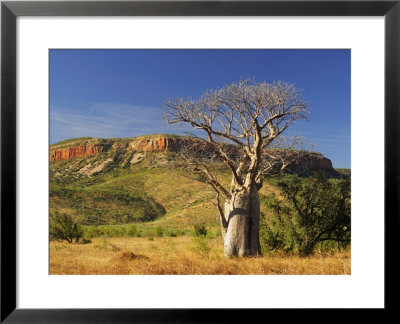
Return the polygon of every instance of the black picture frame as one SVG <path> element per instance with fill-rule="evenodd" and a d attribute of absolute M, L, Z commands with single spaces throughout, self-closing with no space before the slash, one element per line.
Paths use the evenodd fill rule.
<path fill-rule="evenodd" d="M 400 65 L 400 0 L 384 1 L 267 1 L 92 1 L 1 1 L 1 243 L 1 322 L 8 323 L 159 323 L 237 322 L 243 316 L 251 316 L 255 321 L 258 316 L 265 316 L 266 310 L 191 309 L 16 309 L 16 206 L 16 51 L 16 19 L 20 16 L 385 16 L 385 22 L 385 205 L 385 310 L 395 310 L 398 305 L 395 296 L 399 281 L 396 268 L 390 266 L 392 259 L 398 256 L 398 243 L 400 223 L 399 166 L 400 147 L 399 143 Z"/>

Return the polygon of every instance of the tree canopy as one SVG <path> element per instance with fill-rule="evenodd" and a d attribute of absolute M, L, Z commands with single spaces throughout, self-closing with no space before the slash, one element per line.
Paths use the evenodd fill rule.
<path fill-rule="evenodd" d="M 301 91 L 292 84 L 280 81 L 271 83 L 263 82 L 258 82 L 248 79 L 227 85 L 217 90 L 208 90 L 197 100 L 190 98 L 179 98 L 167 101 L 164 105 L 164 116 L 170 124 L 181 123 L 189 124 L 193 129 L 203 131 L 206 140 L 219 155 L 230 169 L 234 178 L 236 185 L 253 185 L 259 175 L 263 159 L 276 159 L 277 154 L 265 154 L 265 149 L 296 120 L 307 119 L 309 112 L 309 105 L 303 98 Z M 226 144 L 233 144 L 240 148 L 237 157 L 232 159 L 231 146 Z"/>

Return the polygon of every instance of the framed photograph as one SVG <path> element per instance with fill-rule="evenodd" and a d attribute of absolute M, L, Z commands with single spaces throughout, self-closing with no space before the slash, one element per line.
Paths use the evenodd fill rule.
<path fill-rule="evenodd" d="M 398 236 L 399 76 L 400 4 L 396 1 L 126 1 L 122 2 L 38 1 L 3 1 L 1 5 L 1 88 L 1 189 L 1 320 L 7 323 L 32 322 L 233 322 L 238 315 L 263 314 L 270 309 L 335 309 L 356 308 L 393 309 L 395 301 L 389 295 L 399 285 L 389 257 L 397 254 L 395 240 Z"/>

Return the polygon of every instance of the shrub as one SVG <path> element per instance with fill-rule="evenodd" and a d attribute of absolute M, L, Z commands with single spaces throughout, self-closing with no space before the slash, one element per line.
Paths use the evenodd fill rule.
<path fill-rule="evenodd" d="M 272 212 L 272 217 L 267 221 L 264 215 L 261 215 L 261 239 L 264 247 L 267 251 L 280 250 L 287 252 L 297 252 L 302 255 L 312 254 L 316 248 L 325 249 L 336 247 L 345 248 L 350 242 L 351 217 L 350 198 L 350 180 L 327 179 L 323 174 L 318 174 L 311 178 L 302 179 L 297 176 L 286 177 L 283 181 L 277 182 L 285 199 L 281 201 L 273 195 L 263 199 Z M 329 244 L 329 242 L 339 242 L 335 244 Z"/>
<path fill-rule="evenodd" d="M 196 237 L 206 237 L 207 235 L 207 229 L 204 223 L 199 223 L 201 224 L 195 224 L 194 227 L 194 233 Z"/>
<path fill-rule="evenodd" d="M 166 234 L 167 237 L 177 237 L 177 234 L 173 231 L 167 231 Z"/>
<path fill-rule="evenodd" d="M 65 214 L 60 214 L 57 212 L 50 216 L 50 240 L 66 240 L 68 243 L 72 243 L 74 239 L 78 243 L 83 234 L 83 231 L 79 225 L 73 222 L 72 218 Z"/>
<path fill-rule="evenodd" d="M 84 227 L 84 237 L 89 239 L 92 238 L 103 236 L 105 234 L 102 229 L 96 226 L 87 226 L 89 227 Z"/>

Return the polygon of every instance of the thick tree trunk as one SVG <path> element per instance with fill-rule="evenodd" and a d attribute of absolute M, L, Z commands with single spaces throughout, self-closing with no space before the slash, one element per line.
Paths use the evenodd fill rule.
<path fill-rule="evenodd" d="M 243 256 L 252 256 L 261 255 L 261 252 L 259 238 L 259 224 L 260 204 L 258 190 L 254 187 L 249 189 L 244 188 L 232 195 L 232 199 L 228 202 L 225 203 L 225 217 L 228 226 L 226 232 L 224 242 L 224 253 L 226 257 Z"/>

